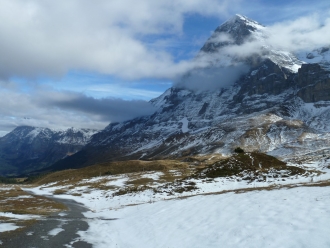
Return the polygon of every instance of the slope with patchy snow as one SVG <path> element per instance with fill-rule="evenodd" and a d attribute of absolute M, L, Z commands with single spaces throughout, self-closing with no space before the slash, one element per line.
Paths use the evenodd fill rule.
<path fill-rule="evenodd" d="M 243 180 L 238 175 L 227 177 L 220 177 L 213 180 L 197 178 L 189 178 L 185 185 L 195 185 L 191 189 L 184 191 L 175 190 L 183 187 L 174 183 L 170 188 L 167 183 L 157 183 L 163 172 L 146 172 L 139 175 L 141 179 L 154 179 L 154 183 L 149 184 L 150 189 L 141 190 L 117 194 L 118 189 L 125 189 L 132 175 L 128 174 L 96 177 L 75 183 L 73 188 L 67 181 L 65 187 L 59 182 L 30 189 L 37 194 L 46 194 L 50 195 L 59 190 L 64 193 L 56 197 L 68 199 L 73 199 L 89 207 L 91 211 L 85 213 L 89 226 L 89 230 L 77 232 L 81 236 L 70 243 L 82 240 L 92 244 L 97 248 L 116 247 L 252 247 L 328 247 L 330 243 L 328 236 L 330 212 L 328 208 L 330 197 L 327 187 L 319 186 L 329 186 L 330 174 L 330 163 L 326 158 L 318 163 L 311 163 L 296 165 L 311 172 L 308 174 L 291 176 L 283 175 L 273 176 L 269 174 L 266 180 Z M 98 185 L 100 189 L 95 188 L 88 185 Z"/>

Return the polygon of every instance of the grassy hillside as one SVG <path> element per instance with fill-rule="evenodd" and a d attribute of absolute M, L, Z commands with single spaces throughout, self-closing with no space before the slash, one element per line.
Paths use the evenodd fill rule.
<path fill-rule="evenodd" d="M 217 162 L 205 168 L 198 170 L 192 177 L 199 178 L 209 178 L 226 177 L 237 176 L 244 180 L 257 180 L 262 181 L 266 180 L 266 177 L 272 177 L 276 178 L 281 177 L 287 177 L 297 175 L 302 175 L 307 172 L 304 169 L 292 166 L 287 166 L 287 164 L 281 161 L 274 157 L 270 156 L 266 154 L 256 152 L 248 153 L 237 153 L 230 157 L 226 159 Z"/>

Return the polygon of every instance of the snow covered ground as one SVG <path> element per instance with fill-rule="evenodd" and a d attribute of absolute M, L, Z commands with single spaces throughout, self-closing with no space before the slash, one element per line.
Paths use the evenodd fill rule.
<path fill-rule="evenodd" d="M 239 176 L 224 177 L 212 179 L 208 178 L 195 178 L 185 179 L 182 184 L 169 184 L 163 181 L 164 172 L 160 171 L 95 177 L 70 184 L 70 179 L 62 182 L 54 182 L 25 190 L 38 195 L 47 195 L 67 199 L 72 199 L 85 205 L 91 210 L 84 213 L 89 225 L 89 230 L 77 232 L 80 237 L 66 247 L 71 247 L 77 241 L 85 241 L 97 248 L 114 247 L 252 247 L 330 247 L 330 222 L 330 195 L 329 186 L 322 187 L 315 184 L 320 183 L 330 185 L 330 172 L 328 159 L 324 158 L 320 160 L 298 165 L 310 172 L 294 176 L 272 177 L 268 175 L 264 181 L 242 180 Z M 22 215 L 0 212 L 0 218 L 6 218 L 5 224 L 0 222 L 0 232 L 14 230 L 20 227 L 16 220 L 41 218 L 34 215 Z M 143 190 L 118 194 L 119 190 L 125 190 L 134 180 L 146 180 L 148 187 Z M 49 232 L 48 236 L 56 236 L 64 230 L 62 226 L 66 222 L 62 222 L 57 227 Z M 182 192 L 175 190 L 186 186 L 193 185 L 193 189 Z M 32 196 L 18 196 L 19 200 L 28 199 Z M 180 174 L 180 171 L 170 170 L 172 174 Z M 61 212 L 60 216 L 65 216 L 65 212 Z"/>
<path fill-rule="evenodd" d="M 327 188 L 317 187 L 301 187 L 297 188 L 268 191 L 256 191 L 240 194 L 230 193 L 217 195 L 199 196 L 184 199 L 180 199 L 127 207 L 116 211 L 110 210 L 94 213 L 90 212 L 85 215 L 91 218 L 95 217 L 118 218 L 118 220 L 108 221 L 95 219 L 89 222 L 90 227 L 88 231 L 79 233 L 83 240 L 93 243 L 97 247 L 191 247 L 306 247 L 330 247 L 330 227 L 329 223 L 330 215 L 330 194 Z"/>
<path fill-rule="evenodd" d="M 192 179 L 197 189 L 181 193 L 173 192 L 169 194 L 162 192 L 156 192 L 150 189 L 144 191 L 119 195 L 113 195 L 116 189 L 110 190 L 92 189 L 85 185 L 90 181 L 94 183 L 105 179 L 109 180 L 108 185 L 124 186 L 129 177 L 122 175 L 99 177 L 83 181 L 81 186 L 77 185 L 65 193 L 55 197 L 74 199 L 90 208 L 89 212 L 84 213 L 89 223 L 89 230 L 79 233 L 80 239 L 93 244 L 96 248 L 109 247 L 330 247 L 330 222 L 330 196 L 329 187 L 323 187 L 317 186 L 307 187 L 303 184 L 330 180 L 330 170 L 325 167 L 323 162 L 319 163 L 315 162 L 301 166 L 311 169 L 320 169 L 324 174 L 309 174 L 309 176 L 296 176 L 288 178 L 269 178 L 264 182 L 246 182 L 234 177 L 228 178 L 221 178 L 211 181 Z M 51 184 L 31 189 L 34 193 L 50 195 L 64 187 Z M 152 173 L 148 172 L 143 177 L 156 179 L 162 176 L 160 172 Z M 154 189 L 161 184 L 155 183 Z M 263 188 L 268 186 L 270 190 Z"/>
<path fill-rule="evenodd" d="M 297 187 L 269 190 L 258 190 L 242 193 L 231 192 L 222 194 L 201 195 L 185 198 L 175 198 L 171 200 L 164 200 L 152 201 L 148 203 L 120 208 L 107 208 L 106 202 L 100 195 L 92 193 L 90 198 L 95 201 L 80 200 L 94 210 L 84 213 L 89 220 L 89 227 L 87 231 L 77 233 L 82 237 L 78 239 L 91 243 L 96 247 L 180 247 L 294 247 L 330 247 L 330 227 L 329 223 L 330 217 L 330 193 L 327 187 Z M 105 220 L 103 219 L 119 218 L 115 220 Z M 107 206 L 114 205 L 110 201 Z M 112 202 L 117 200 L 112 198 Z M 132 200 L 134 204 L 134 196 Z"/>

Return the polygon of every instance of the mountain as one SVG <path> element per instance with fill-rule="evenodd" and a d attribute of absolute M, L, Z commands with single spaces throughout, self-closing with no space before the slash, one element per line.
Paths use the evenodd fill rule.
<path fill-rule="evenodd" d="M 44 128 L 25 126 L 21 126 L 16 128 L 5 136 L 0 138 L 0 175 L 15 175 L 40 169 L 49 166 L 57 161 L 73 154 L 77 152 L 89 142 L 91 137 L 97 131 L 88 129 L 79 129 L 71 128 L 61 131 L 52 130 L 48 128 Z"/>
<path fill-rule="evenodd" d="M 112 123 L 103 130 L 92 137 L 90 142 L 79 152 L 52 165 L 48 170 L 56 170 L 68 168 L 76 168 L 107 161 L 133 159 L 152 159 L 178 157 L 195 154 L 217 153 L 230 154 L 237 145 L 248 151 L 261 151 L 288 161 L 296 161 L 309 159 L 314 160 L 321 156 L 329 156 L 330 121 L 330 79 L 328 50 L 315 50 L 309 53 L 297 55 L 271 47 L 266 42 L 267 34 L 264 26 L 244 16 L 237 15 L 219 26 L 201 49 L 194 61 L 208 64 L 204 67 L 199 67 L 185 75 L 181 81 L 150 102 L 158 109 L 154 114 L 120 123 Z M 211 84 L 211 89 L 191 87 L 192 83 L 198 79 L 201 86 L 208 84 L 208 79 L 219 72 L 221 72 L 215 80 L 218 85 Z M 229 74 L 243 66 L 244 70 L 238 69 L 233 83 L 224 83 Z M 246 50 L 245 45 L 258 44 L 250 50 Z"/>
<path fill-rule="evenodd" d="M 211 55 L 211 64 L 214 65 L 229 66 L 239 62 L 243 62 L 247 64 L 251 67 L 256 66 L 263 60 L 268 59 L 278 65 L 285 70 L 289 70 L 291 72 L 297 72 L 300 67 L 304 62 L 300 60 L 293 54 L 287 51 L 283 51 L 270 46 L 267 42 L 268 33 L 263 25 L 242 15 L 236 15 L 217 28 L 203 46 L 196 58 L 205 57 L 205 54 Z"/>

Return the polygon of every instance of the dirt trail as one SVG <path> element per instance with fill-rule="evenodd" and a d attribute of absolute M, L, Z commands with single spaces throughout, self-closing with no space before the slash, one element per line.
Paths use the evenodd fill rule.
<path fill-rule="evenodd" d="M 89 248 L 93 245 L 79 240 L 78 231 L 86 231 L 89 227 L 86 219 L 82 213 L 88 211 L 83 205 L 71 200 L 52 198 L 52 199 L 60 202 L 66 205 L 69 210 L 62 213 L 57 213 L 40 220 L 35 224 L 23 230 L 13 237 L 1 238 L 2 244 L 0 247 L 17 248 L 47 248 L 70 247 Z"/>

